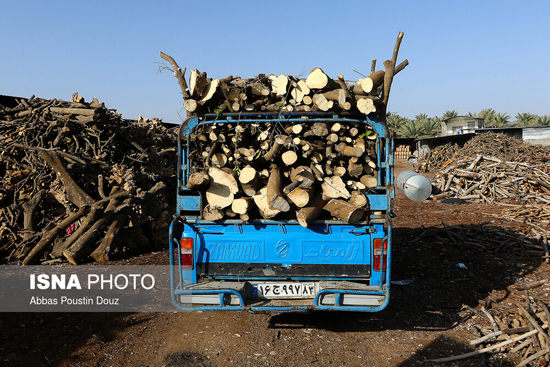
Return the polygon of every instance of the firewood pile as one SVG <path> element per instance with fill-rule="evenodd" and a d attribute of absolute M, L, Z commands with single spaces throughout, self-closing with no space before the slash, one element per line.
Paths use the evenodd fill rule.
<path fill-rule="evenodd" d="M 550 160 L 550 148 L 521 141 L 503 134 L 488 132 L 476 136 L 467 142 L 462 148 L 455 144 L 448 144 L 438 147 L 419 158 L 418 162 L 415 167 L 418 172 L 428 172 L 434 170 L 442 170 L 457 163 L 459 161 L 472 158 L 480 154 L 484 156 L 493 157 L 505 161 L 525 162 L 538 161 L 544 162 Z"/>
<path fill-rule="evenodd" d="M 194 172 L 189 176 L 188 188 L 203 191 L 207 203 L 202 214 L 206 220 L 220 220 L 224 218 L 239 218 L 245 221 L 252 219 L 297 219 L 302 226 L 306 226 L 316 219 L 324 209 L 334 217 L 348 223 L 354 223 L 363 219 L 367 205 L 366 191 L 377 186 L 378 169 L 376 133 L 363 123 L 349 124 L 315 122 L 311 124 L 306 120 L 300 123 L 282 123 L 279 119 L 271 122 L 248 124 L 238 124 L 216 123 L 199 125 L 190 136 L 189 160 Z"/>
<path fill-rule="evenodd" d="M 335 219 L 353 223 L 363 220 L 368 209 L 366 191 L 378 185 L 378 157 L 376 132 L 363 124 L 348 124 L 316 122 L 310 123 L 306 114 L 302 123 L 285 123 L 278 119 L 259 124 L 236 123 L 226 124 L 207 121 L 198 125 L 190 137 L 189 157 L 191 173 L 187 187 L 201 192 L 206 200 L 200 215 L 206 220 L 238 219 L 245 221 L 257 219 L 295 219 L 303 226 L 307 226 L 317 219 Z M 385 70 L 376 70 L 376 59 L 372 63 L 370 75 L 353 82 L 346 81 L 341 73 L 333 79 L 317 66 L 304 78 L 288 75 L 259 75 L 248 79 L 231 76 L 221 79 L 213 79 L 196 69 L 191 71 L 188 81 L 185 75 L 186 67 L 182 70 L 172 57 L 161 52 L 160 56 L 165 61 L 160 68 L 172 71 L 180 87 L 187 116 L 232 113 L 245 113 L 268 112 L 282 114 L 294 112 L 329 112 L 339 115 L 354 116 L 364 120 L 366 114 L 385 122 L 386 108 L 394 76 L 408 65 L 407 59 L 397 65 L 397 57 L 403 34 L 399 32 L 391 60 L 384 61 Z"/>
<path fill-rule="evenodd" d="M 502 202 L 512 204 L 542 203 L 546 204 L 550 202 L 550 162 L 537 162 L 532 161 L 528 163 L 515 161 L 504 161 L 494 157 L 479 154 L 475 157 L 456 161 L 438 173 L 434 178 L 434 184 L 440 193 L 433 196 L 434 200 L 450 197 L 456 197 L 462 199 L 476 199 L 488 203 Z"/>
<path fill-rule="evenodd" d="M 508 354 L 509 358 L 517 361 L 516 366 L 546 366 L 550 358 L 550 340 L 548 330 L 550 319 L 550 313 L 548 309 L 547 300 L 538 299 L 536 289 L 545 285 L 546 281 L 540 281 L 515 285 L 507 295 L 494 294 L 501 297 L 500 302 L 493 303 L 491 308 L 481 307 L 480 311 L 464 304 L 463 309 L 474 320 L 472 330 L 477 334 L 477 338 L 468 342 L 474 351 L 455 356 L 433 359 L 432 362 L 450 362 L 478 356 L 488 353 L 495 353 Z"/>
<path fill-rule="evenodd" d="M 107 261 L 114 253 L 139 248 L 162 241 L 171 209 L 167 207 L 167 186 L 174 186 L 172 177 L 175 173 L 176 153 L 176 133 L 165 128 L 159 120 L 128 121 L 95 99 L 89 103 L 75 93 L 70 102 L 55 99 L 49 100 L 38 98 L 20 99 L 18 106 L 11 108 L 0 106 L 0 250 L 2 261 L 18 260 L 25 264 L 56 262 L 62 259 L 74 264 L 93 259 L 100 262 Z"/>

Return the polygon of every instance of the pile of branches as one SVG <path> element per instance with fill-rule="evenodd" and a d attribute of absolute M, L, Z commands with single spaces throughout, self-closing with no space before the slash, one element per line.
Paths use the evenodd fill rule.
<path fill-rule="evenodd" d="M 115 253 L 138 248 L 157 243 L 169 222 L 167 195 L 175 189 L 172 182 L 176 164 L 176 134 L 163 126 L 161 121 L 141 118 L 137 121 L 123 120 L 120 115 L 95 99 L 89 103 L 75 93 L 70 102 L 55 99 L 49 100 L 39 98 L 17 99 L 18 106 L 11 108 L 0 105 L 0 252 L 3 261 L 19 260 L 26 265 L 62 259 L 74 264 L 89 260 L 106 261 Z"/>
<path fill-rule="evenodd" d="M 290 74 L 272 75 L 261 74 L 251 78 L 243 78 L 231 75 L 223 79 L 208 78 L 206 73 L 195 69 L 191 71 L 188 81 L 185 76 L 186 68 L 182 70 L 171 56 L 161 52 L 160 57 L 171 65 L 162 64 L 160 70 L 167 69 L 174 73 L 180 86 L 187 115 L 203 115 L 208 113 L 269 111 L 291 112 L 295 111 L 306 112 L 313 111 L 362 113 L 368 115 L 377 116 L 380 120 L 385 121 L 386 108 L 394 75 L 404 69 L 408 64 L 408 59 L 397 65 L 397 55 L 404 32 L 399 32 L 393 54 L 392 59 L 384 61 L 384 70 L 376 70 L 376 59 L 372 63 L 370 75 L 356 81 L 345 81 L 343 74 L 339 74 L 336 79 L 331 78 L 320 68 L 314 68 L 304 80 Z"/>
<path fill-rule="evenodd" d="M 239 217 L 243 221 L 263 218 L 296 219 L 305 228 L 320 216 L 324 208 L 326 214 L 348 223 L 354 223 L 363 219 L 368 208 L 366 194 L 367 190 L 378 186 L 378 150 L 376 133 L 364 123 L 350 122 L 346 124 L 317 122 L 309 123 L 305 118 L 299 122 L 287 122 L 276 120 L 257 123 L 232 124 L 226 123 L 206 123 L 198 125 L 189 138 L 189 161 L 192 173 L 186 187 L 203 192 L 207 204 L 202 211 L 203 218 L 210 220 Z"/>
<path fill-rule="evenodd" d="M 531 203 L 550 203 L 550 162 L 533 162 L 527 163 L 521 162 L 503 161 L 497 158 L 483 155 L 458 161 L 438 173 L 434 178 L 434 184 L 438 193 L 433 196 L 434 200 L 450 197 L 454 197 L 462 199 L 476 199 L 488 203 L 524 204 Z"/>
<path fill-rule="evenodd" d="M 509 161 L 530 163 L 531 162 L 545 162 L 550 160 L 550 148 L 525 142 L 500 133 L 487 132 L 476 136 L 470 140 L 461 148 L 456 144 L 447 144 L 436 148 L 420 158 L 416 166 L 416 170 L 422 172 L 427 172 L 439 169 L 443 170 L 447 167 L 454 165 L 459 161 L 472 158 L 480 155 L 493 157 L 503 161 Z"/>
<path fill-rule="evenodd" d="M 476 350 L 455 356 L 433 359 L 432 362 L 449 362 L 474 357 L 493 352 L 506 353 L 509 357 L 517 362 L 516 366 L 546 366 L 550 358 L 550 338 L 548 332 L 550 320 L 550 313 L 548 309 L 548 300 L 543 300 L 534 296 L 539 293 L 535 289 L 545 285 L 545 280 L 518 285 L 514 288 L 497 303 L 493 304 L 491 308 L 487 309 L 483 307 L 479 310 L 465 305 L 464 309 L 469 312 L 476 322 L 473 329 L 478 337 L 468 343 Z M 528 292 L 534 288 L 535 292 Z"/>

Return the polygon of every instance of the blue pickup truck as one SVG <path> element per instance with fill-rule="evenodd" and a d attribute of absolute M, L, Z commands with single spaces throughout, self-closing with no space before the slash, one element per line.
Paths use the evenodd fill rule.
<path fill-rule="evenodd" d="M 290 312 L 320 310 L 376 312 L 384 309 L 389 302 L 392 234 L 391 216 L 394 195 L 393 144 L 386 124 L 363 114 L 342 114 L 313 112 L 259 113 L 196 115 L 187 119 L 179 130 L 177 211 L 169 229 L 172 301 L 180 310 L 233 310 Z M 367 200 L 362 219 L 351 224 L 332 216 L 322 216 L 305 227 L 294 218 L 254 218 L 244 221 L 239 218 L 227 218 L 216 221 L 203 219 L 202 211 L 206 205 L 204 192 L 188 188 L 188 181 L 193 168 L 189 155 L 197 135 L 192 132 L 210 124 L 229 124 L 233 126 L 247 124 L 288 127 L 294 124 L 314 124 L 318 123 L 360 126 L 372 134 L 371 143 L 375 157 L 371 156 L 377 169 L 375 184 L 363 190 Z"/>

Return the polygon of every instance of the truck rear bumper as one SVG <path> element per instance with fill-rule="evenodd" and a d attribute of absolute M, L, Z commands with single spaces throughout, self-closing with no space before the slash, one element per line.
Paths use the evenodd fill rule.
<path fill-rule="evenodd" d="M 172 299 L 174 303 L 180 310 L 189 311 L 225 310 L 229 311 L 242 310 L 255 312 L 270 311 L 278 312 L 324 310 L 357 311 L 376 312 L 385 308 L 389 300 L 389 289 L 385 287 L 369 286 L 360 283 L 344 281 L 320 281 L 316 283 L 316 292 L 313 298 L 275 299 L 252 298 L 249 291 L 252 282 L 248 281 L 239 282 L 219 281 L 211 281 L 197 284 L 189 284 L 182 287 L 173 289 Z"/>

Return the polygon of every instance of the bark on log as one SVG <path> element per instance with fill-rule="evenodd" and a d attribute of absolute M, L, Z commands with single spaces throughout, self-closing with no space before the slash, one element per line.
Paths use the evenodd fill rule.
<path fill-rule="evenodd" d="M 275 210 L 270 208 L 268 204 L 267 195 L 267 187 L 263 187 L 253 198 L 255 203 L 259 210 L 262 217 L 266 219 L 270 219 L 274 217 L 281 212 L 279 210 Z"/>
<path fill-rule="evenodd" d="M 213 221 L 217 221 L 223 219 L 225 212 L 223 209 L 217 208 L 209 204 L 208 204 L 204 207 L 203 212 L 203 218 L 206 220 Z"/>
<path fill-rule="evenodd" d="M 239 192 L 239 186 L 233 171 L 226 169 L 220 169 L 215 167 L 211 167 L 208 172 L 210 179 L 210 184 L 208 189 L 206 192 L 206 198 L 208 203 L 212 206 L 219 209 L 223 209 L 231 205 L 235 194 Z"/>
<path fill-rule="evenodd" d="M 292 202 L 299 208 L 305 207 L 310 201 L 313 195 L 314 191 L 314 187 L 308 187 L 300 188 L 302 187 L 297 187 L 288 194 L 287 198 Z"/>
<path fill-rule="evenodd" d="M 128 206 L 132 199 L 126 199 L 122 205 L 128 205 L 115 216 L 100 245 L 92 252 L 90 256 L 98 262 L 103 263 L 107 262 L 111 256 L 114 249 L 113 245 L 119 234 L 121 230 L 126 224 L 129 218 L 130 207 Z"/>
<path fill-rule="evenodd" d="M 203 171 L 199 172 L 197 172 L 190 175 L 189 180 L 186 187 L 189 189 L 200 189 L 206 187 L 210 182 L 210 177 L 207 172 Z"/>
<path fill-rule="evenodd" d="M 67 199 L 77 206 L 80 207 L 86 205 L 91 205 L 94 201 L 74 180 L 70 174 L 66 170 L 59 156 L 56 152 L 42 150 L 38 152 L 41 158 L 42 158 L 50 165 L 62 182 L 67 192 Z"/>
<path fill-rule="evenodd" d="M 322 211 L 328 200 L 324 200 L 321 193 L 319 193 L 310 201 L 309 205 L 308 205 L 300 209 L 296 212 L 296 216 L 298 221 L 300 225 L 304 227 L 308 227 L 313 221 L 315 221 Z"/>
<path fill-rule="evenodd" d="M 268 205 L 271 210 L 276 210 L 286 212 L 290 210 L 290 206 L 288 202 L 284 197 L 282 189 L 282 181 L 280 167 L 274 164 L 271 168 L 268 182 L 267 187 L 267 201 Z"/>
<path fill-rule="evenodd" d="M 322 194 L 324 199 L 327 200 L 339 198 L 350 199 L 351 195 L 347 189 L 345 184 L 339 176 L 334 176 L 330 177 L 325 177 L 322 186 Z"/>
<path fill-rule="evenodd" d="M 332 199 L 324 206 L 324 210 L 328 211 L 335 217 L 347 223 L 355 223 L 361 220 L 365 211 L 347 202 L 342 200 Z"/>
<path fill-rule="evenodd" d="M 72 224 L 78 220 L 90 210 L 90 206 L 82 206 L 77 212 L 70 215 L 65 219 L 57 224 L 54 228 L 44 233 L 42 237 L 39 241 L 25 258 L 22 262 L 23 265 L 27 265 L 36 264 L 44 253 L 57 237 L 59 237 L 65 230 L 68 226 Z"/>

